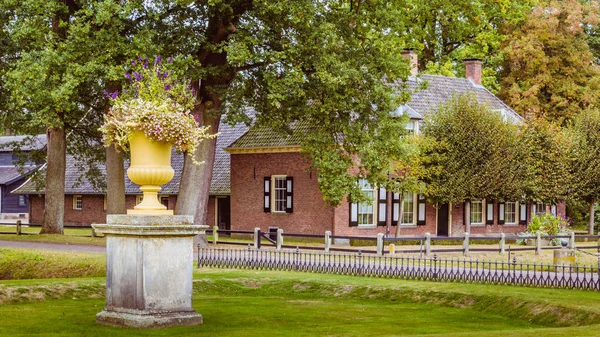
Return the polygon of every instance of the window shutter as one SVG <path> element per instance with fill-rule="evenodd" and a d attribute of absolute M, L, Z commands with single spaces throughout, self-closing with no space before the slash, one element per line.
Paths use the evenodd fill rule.
<path fill-rule="evenodd" d="M 377 226 L 384 226 L 386 225 L 387 215 L 387 191 L 383 188 L 379 188 L 378 191 L 378 203 L 377 201 L 378 207 L 378 217 Z"/>
<path fill-rule="evenodd" d="M 270 176 L 266 176 L 268 177 L 264 177 L 264 212 L 268 213 L 271 212 L 271 206 L 270 208 L 271 202 L 271 192 L 270 194 L 271 186 L 271 180 Z"/>
<path fill-rule="evenodd" d="M 557 215 L 556 210 L 556 205 L 551 205 L 551 213 L 554 217 L 555 216 Z"/>
<path fill-rule="evenodd" d="M 426 203 L 424 195 L 419 194 L 417 198 L 418 199 L 417 212 L 417 225 L 425 225 L 426 223 Z"/>
<path fill-rule="evenodd" d="M 392 225 L 397 225 L 398 219 L 399 219 L 399 215 L 400 203 L 399 205 L 400 195 L 397 193 L 393 193 L 392 208 Z"/>
<path fill-rule="evenodd" d="M 494 201 L 492 200 L 486 202 L 486 224 L 493 224 L 494 220 Z"/>
<path fill-rule="evenodd" d="M 519 224 L 524 225 L 528 224 L 527 223 L 527 212 L 526 210 L 527 206 L 526 202 L 523 202 L 519 203 Z"/>
<path fill-rule="evenodd" d="M 505 222 L 505 213 L 504 215 L 505 207 L 505 203 L 503 202 L 499 202 L 498 205 L 498 224 L 504 224 Z"/>
<path fill-rule="evenodd" d="M 286 177 L 286 213 L 293 213 L 293 177 Z"/>
<path fill-rule="evenodd" d="M 349 218 L 349 226 L 352 227 L 358 226 L 358 204 L 356 203 L 349 203 L 349 213 L 350 211 Z"/>

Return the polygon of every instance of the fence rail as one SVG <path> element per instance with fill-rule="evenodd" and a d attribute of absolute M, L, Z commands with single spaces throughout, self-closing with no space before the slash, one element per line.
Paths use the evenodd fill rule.
<path fill-rule="evenodd" d="M 511 247 L 512 251 L 534 251 L 539 255 L 544 250 L 552 250 L 560 248 L 556 246 L 543 246 L 542 241 L 546 240 L 561 239 L 565 241 L 570 249 L 594 249 L 600 252 L 600 235 L 576 235 L 572 232 L 567 235 L 559 235 L 545 236 L 538 234 L 529 236 L 507 235 L 503 233 L 492 236 L 472 236 L 467 233 L 462 236 L 431 236 L 428 232 L 424 236 L 406 237 L 385 237 L 381 233 L 376 236 L 351 236 L 333 235 L 330 231 L 326 231 L 324 235 L 314 234 L 284 233 L 282 229 L 266 232 L 256 227 L 254 231 L 230 230 L 220 230 L 215 226 L 213 230 L 213 236 L 209 243 L 219 244 L 219 235 L 244 234 L 252 237 L 254 242 L 253 247 L 260 250 L 263 246 L 280 248 L 293 248 L 297 246 L 284 244 L 284 238 L 302 238 L 323 240 L 324 245 L 304 245 L 302 249 L 319 250 L 327 252 L 332 251 L 358 252 L 358 249 L 333 247 L 334 240 L 358 240 L 371 243 L 378 248 L 374 252 L 381 256 L 392 253 L 417 253 L 429 255 L 433 253 L 454 253 L 461 252 L 467 255 L 471 252 L 497 252 L 505 254 L 507 243 L 519 240 L 528 240 L 535 244 L 534 246 L 527 246 Z M 462 242 L 462 248 L 449 248 L 445 245 L 433 246 L 435 242 L 447 242 L 449 241 Z M 415 242 L 419 244 L 420 248 L 403 248 L 402 244 L 407 242 Z M 248 241 L 242 242 L 229 239 L 223 243 L 234 245 L 247 245 Z M 594 245 L 580 242 L 587 239 L 597 240 Z M 478 243 L 487 243 L 490 247 L 473 247 Z M 497 241 L 497 249 L 489 243 Z"/>
<path fill-rule="evenodd" d="M 538 264 L 518 263 L 514 256 L 512 262 L 504 262 L 452 259 L 441 259 L 435 255 L 429 258 L 378 256 L 359 253 L 353 254 L 310 252 L 295 250 L 266 250 L 244 249 L 202 248 L 198 247 L 198 267 L 238 268 L 246 269 L 313 272 L 346 275 L 394 278 L 443 282 L 452 282 L 541 287 L 589 290 L 600 291 L 600 269 L 596 267 L 558 266 L 547 264 Z"/>

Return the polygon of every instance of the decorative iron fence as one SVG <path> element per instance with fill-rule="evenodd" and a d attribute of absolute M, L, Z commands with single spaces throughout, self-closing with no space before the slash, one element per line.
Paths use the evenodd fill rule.
<path fill-rule="evenodd" d="M 308 252 L 297 250 L 268 250 L 242 249 L 203 248 L 198 247 L 198 268 L 203 267 L 233 268 L 267 270 L 314 272 L 347 275 L 395 278 L 444 282 L 454 282 L 558 288 L 590 290 L 600 290 L 600 268 L 580 266 L 556 266 L 548 264 L 517 263 L 515 256 L 511 262 L 484 261 L 461 259 L 441 259 L 436 256 L 423 258 L 398 256 L 379 256 L 359 253 L 355 254 Z"/>

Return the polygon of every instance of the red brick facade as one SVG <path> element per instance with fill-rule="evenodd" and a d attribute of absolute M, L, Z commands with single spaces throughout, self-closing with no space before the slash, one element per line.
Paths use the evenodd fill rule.
<path fill-rule="evenodd" d="M 307 172 L 310 160 L 299 153 L 287 153 L 247 154 L 231 154 L 231 228 L 237 230 L 252 230 L 257 226 L 266 232 L 271 227 L 281 228 L 288 233 L 307 233 L 322 234 L 327 230 L 333 230 L 334 208 L 327 205 L 324 201 L 319 189 L 316 174 Z M 293 178 L 293 213 L 264 213 L 264 178 L 273 175 L 284 175 Z"/>
<path fill-rule="evenodd" d="M 353 227 L 349 226 L 350 204 L 344 200 L 340 206 L 334 208 L 326 204 L 319 190 L 316 174 L 306 173 L 311 161 L 299 153 L 255 153 L 251 154 L 231 154 L 231 228 L 237 230 L 253 230 L 256 226 L 266 231 L 274 227 L 283 229 L 285 233 L 322 234 L 329 229 L 334 235 L 345 236 L 374 236 L 378 233 L 386 233 L 386 226 Z M 274 175 L 282 175 L 294 177 L 293 193 L 293 213 L 273 213 L 264 211 L 264 178 Z M 418 236 L 426 233 L 437 234 L 438 208 L 427 202 L 425 210 L 425 225 L 401 226 L 401 236 Z M 471 234 L 478 235 L 497 233 L 516 233 L 526 231 L 526 225 L 498 224 L 498 202 L 494 202 L 493 213 L 493 224 L 471 225 Z M 452 235 L 460 235 L 465 233 L 465 203 L 458 203 L 449 207 L 450 218 L 448 231 Z M 557 214 L 565 215 L 565 203 L 559 203 L 556 208 Z M 526 206 L 527 219 L 530 220 L 531 204 Z M 396 234 L 396 226 L 392 224 L 390 233 Z"/>
<path fill-rule="evenodd" d="M 106 211 L 104 208 L 104 195 L 82 195 L 82 210 L 77 210 L 73 208 L 73 195 L 65 195 L 64 206 L 64 225 L 69 226 L 89 226 L 94 223 L 106 223 Z M 44 200 L 44 195 L 30 195 L 30 224 L 41 224 L 43 220 Z M 209 200 L 207 220 L 208 218 L 208 225 L 212 226 L 215 218 L 215 197 L 211 196 Z M 126 195 L 126 205 L 127 209 L 133 209 L 136 203 L 136 195 Z M 170 195 L 168 203 L 168 209 L 174 209 L 177 201 L 177 196 Z"/>

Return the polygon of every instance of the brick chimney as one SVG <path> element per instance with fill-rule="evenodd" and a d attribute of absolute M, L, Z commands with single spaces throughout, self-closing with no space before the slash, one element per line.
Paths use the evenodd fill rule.
<path fill-rule="evenodd" d="M 466 70 L 466 78 L 471 80 L 475 85 L 481 85 L 482 73 L 482 68 L 483 60 L 478 58 L 468 58 L 463 60 Z"/>
<path fill-rule="evenodd" d="M 405 49 L 402 53 L 402 57 L 408 60 L 409 62 L 410 76 L 417 76 L 418 74 L 418 55 L 411 49 Z"/>

